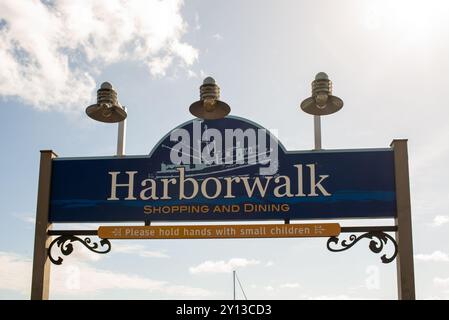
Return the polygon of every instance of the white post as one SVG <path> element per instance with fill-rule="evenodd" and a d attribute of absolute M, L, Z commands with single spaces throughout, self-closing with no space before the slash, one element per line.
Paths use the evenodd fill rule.
<path fill-rule="evenodd" d="M 321 120 L 320 116 L 314 115 L 314 130 L 315 150 L 321 150 L 322 146 L 321 141 Z"/>
<path fill-rule="evenodd" d="M 117 149 L 117 156 L 121 156 L 125 155 L 126 134 L 126 119 L 124 119 L 124 120 L 118 123 L 118 130 Z M 123 108 L 126 112 L 126 107 L 123 106 Z"/>

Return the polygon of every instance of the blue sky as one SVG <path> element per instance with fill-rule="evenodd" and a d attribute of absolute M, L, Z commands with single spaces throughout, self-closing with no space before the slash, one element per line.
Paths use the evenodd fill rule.
<path fill-rule="evenodd" d="M 39 149 L 51 149 L 61 156 L 114 155 L 116 147 L 116 126 L 94 122 L 84 114 L 85 106 L 94 102 L 96 89 L 104 81 L 110 81 L 118 91 L 120 102 L 128 108 L 127 154 L 148 154 L 157 141 L 171 129 L 192 118 L 187 107 L 200 96 L 198 88 L 205 76 L 212 75 L 220 85 L 222 99 L 231 106 L 233 115 L 245 117 L 267 128 L 277 130 L 281 142 L 290 150 L 307 150 L 313 147 L 313 119 L 299 110 L 299 103 L 310 95 L 310 83 L 317 72 L 326 71 L 334 84 L 334 93 L 345 101 L 345 107 L 340 112 L 322 119 L 323 147 L 328 149 L 388 147 L 393 138 L 409 138 L 409 147 L 417 297 L 421 299 L 449 298 L 449 250 L 448 246 L 449 214 L 448 180 L 449 138 L 446 77 L 449 72 L 449 5 L 444 1 L 247 1 L 99 1 L 89 5 L 81 1 L 29 1 L 5 0 L 0 5 L 0 106 L 3 117 L 0 134 L 3 155 L 0 160 L 2 182 L 0 186 L 0 299 L 29 298 L 39 157 Z M 51 299 L 106 299 L 125 298 L 148 299 L 216 299 L 232 297 L 232 269 L 236 268 L 249 299 L 343 298 L 396 299 L 396 269 L 394 264 L 385 265 L 361 243 L 346 253 L 335 254 L 326 251 L 326 239 L 259 239 L 255 240 L 215 240 L 113 241 L 112 253 L 102 257 L 80 250 L 66 258 L 63 265 L 52 267 Z M 383 221 L 342 221 L 342 225 L 391 224 Z M 81 226 L 58 225 L 57 229 Z"/>

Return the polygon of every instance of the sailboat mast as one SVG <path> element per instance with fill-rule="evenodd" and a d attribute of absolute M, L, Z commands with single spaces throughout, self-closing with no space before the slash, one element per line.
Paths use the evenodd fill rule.
<path fill-rule="evenodd" d="M 233 300 L 236 300 L 236 288 L 235 284 L 236 272 L 237 271 L 233 270 Z"/>

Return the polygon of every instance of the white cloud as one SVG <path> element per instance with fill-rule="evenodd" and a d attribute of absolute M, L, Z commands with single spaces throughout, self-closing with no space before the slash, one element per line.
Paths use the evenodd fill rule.
<path fill-rule="evenodd" d="M 438 286 L 445 287 L 449 287 L 449 278 L 442 278 L 436 277 L 433 279 L 433 283 Z"/>
<path fill-rule="evenodd" d="M 19 218 L 24 222 L 28 223 L 29 224 L 33 224 L 34 226 L 36 219 L 35 221 L 35 217 L 24 216 Z"/>
<path fill-rule="evenodd" d="M 448 262 L 449 260 L 449 255 L 443 252 L 437 250 L 430 254 L 416 254 L 415 257 L 418 260 L 429 262 L 429 261 L 434 262 Z"/>
<path fill-rule="evenodd" d="M 195 25 L 194 29 L 198 31 L 199 29 L 200 31 L 201 27 L 199 20 L 199 16 L 198 12 L 196 12 L 194 17 L 195 21 Z"/>
<path fill-rule="evenodd" d="M 252 259 L 238 258 L 231 258 L 227 262 L 223 260 L 217 261 L 213 261 L 209 260 L 202 263 L 196 266 L 189 268 L 190 273 L 194 274 L 205 273 L 229 273 L 237 268 L 241 268 L 260 264 L 260 261 Z"/>
<path fill-rule="evenodd" d="M 198 56 L 198 51 L 190 45 L 186 43 L 183 43 L 178 41 L 174 41 L 171 45 L 171 51 L 175 54 L 182 58 L 186 65 L 191 65 L 197 60 Z"/>
<path fill-rule="evenodd" d="M 445 299 L 439 296 L 433 295 L 429 295 L 431 296 L 425 296 L 421 299 L 424 300 L 448 300 L 446 299 Z"/>
<path fill-rule="evenodd" d="M 287 288 L 291 289 L 294 288 L 298 288 L 300 287 L 299 283 L 286 283 L 282 284 L 278 287 L 283 288 Z"/>
<path fill-rule="evenodd" d="M 358 299 L 362 299 L 360 298 L 353 298 L 348 296 L 344 294 L 340 294 L 338 295 L 322 295 L 318 296 L 306 297 L 307 299 L 312 300 L 345 300 Z"/>
<path fill-rule="evenodd" d="M 30 214 L 24 213 L 13 213 L 12 215 L 20 220 L 25 223 L 34 225 L 35 223 L 35 216 Z"/>
<path fill-rule="evenodd" d="M 433 221 L 432 225 L 435 226 L 440 226 L 449 223 L 449 216 L 439 215 L 433 219 Z"/>
<path fill-rule="evenodd" d="M 52 275 L 51 288 L 52 295 L 58 295 L 97 294 L 103 291 L 113 289 L 128 289 L 153 291 L 162 289 L 166 282 L 149 279 L 136 275 L 122 273 L 118 273 L 107 270 L 97 269 L 85 263 L 72 264 L 54 267 L 51 271 Z"/>
<path fill-rule="evenodd" d="M 217 33 L 212 36 L 215 40 L 219 41 L 223 39 L 223 37 L 218 33 Z"/>
<path fill-rule="evenodd" d="M 203 79 L 206 77 L 207 77 L 207 72 L 203 71 L 205 70 L 200 70 L 199 75 L 200 78 Z"/>
<path fill-rule="evenodd" d="M 166 70 L 168 67 L 172 62 L 173 58 L 170 56 L 167 56 L 163 57 L 156 57 L 152 59 L 148 62 L 148 65 L 150 73 L 154 76 L 165 76 L 166 74 Z"/>
<path fill-rule="evenodd" d="M 73 111 L 89 103 L 95 90 L 94 75 L 110 64 L 125 61 L 138 61 L 146 65 L 153 76 L 164 76 L 171 65 L 189 66 L 198 59 L 198 50 L 181 40 L 188 28 L 181 14 L 182 0 L 135 0 L 131 1 L 113 0 L 82 1 L 78 0 L 33 1 L 25 0 L 2 0 L 0 4 L 0 95 L 7 97 L 16 97 L 38 109 L 45 110 Z"/>
<path fill-rule="evenodd" d="M 266 261 L 265 267 L 271 267 L 275 264 L 274 263 L 273 261 L 268 261 L 267 263 Z"/>
<path fill-rule="evenodd" d="M 273 291 L 274 289 L 274 287 L 270 286 L 266 286 L 265 285 L 264 290 L 269 291 Z"/>
<path fill-rule="evenodd" d="M 75 249 L 70 256 L 66 257 L 62 256 L 63 259 L 71 262 L 69 263 L 86 262 L 91 262 L 98 261 L 117 253 L 134 255 L 143 258 L 170 258 L 165 252 L 156 250 L 147 250 L 144 245 L 134 244 L 126 244 L 118 243 L 118 241 L 112 242 L 112 248 L 111 252 L 107 255 L 93 253 L 80 243 L 76 242 L 74 243 Z M 58 253 L 58 248 L 54 247 L 55 254 L 54 252 L 55 258 Z"/>
<path fill-rule="evenodd" d="M 169 256 L 165 253 L 161 251 L 154 251 L 146 250 L 145 246 L 141 245 L 131 244 L 124 244 L 114 243 L 113 245 L 113 249 L 114 253 L 118 253 L 133 254 L 146 258 L 168 258 Z"/>
<path fill-rule="evenodd" d="M 196 78 L 199 76 L 192 70 L 187 70 L 187 77 L 190 78 Z"/>
<path fill-rule="evenodd" d="M 193 287 L 184 286 L 176 285 L 169 285 L 171 286 L 166 286 L 162 291 L 166 294 L 174 296 L 179 295 L 187 297 L 208 297 L 212 295 L 213 293 L 205 289 Z"/>
<path fill-rule="evenodd" d="M 63 268 L 55 267 L 52 271 L 52 277 L 54 274 L 54 286 L 51 287 L 51 292 L 56 295 L 80 296 L 84 294 L 91 294 L 98 295 L 110 290 L 118 289 L 119 290 L 136 290 L 154 292 L 160 294 L 172 296 L 195 297 L 206 297 L 211 294 L 208 290 L 192 287 L 171 284 L 165 281 L 154 280 L 137 275 L 115 272 L 96 268 L 86 264 L 79 264 Z"/>
<path fill-rule="evenodd" d="M 69 264 L 58 266 L 53 266 L 51 269 L 50 291 L 52 298 L 67 296 L 71 298 L 85 298 L 86 294 L 95 296 L 103 294 L 109 290 L 137 290 L 151 292 L 172 297 L 207 297 L 214 294 L 206 289 L 173 284 L 166 281 L 153 280 L 139 275 L 123 273 L 96 268 L 87 263 L 79 263 L 77 264 Z M 12 253 L 4 252 L 0 252 L 0 289 L 16 291 L 28 296 L 30 292 L 32 263 L 31 259 Z"/>
<path fill-rule="evenodd" d="M 5 289 L 19 292 L 25 294 L 30 292 L 31 285 L 31 260 L 16 254 L 3 252 L 0 252 L 0 289 Z"/>
<path fill-rule="evenodd" d="M 101 260 L 107 256 L 103 254 L 98 254 L 94 253 L 88 249 L 83 245 L 77 242 L 73 242 L 74 247 L 74 251 L 68 256 L 60 255 L 64 260 L 65 261 L 69 262 L 69 264 L 81 262 L 93 262 Z M 55 258 L 57 258 L 59 253 L 58 250 L 60 249 L 55 246 L 51 250 L 55 252 L 53 254 Z"/>

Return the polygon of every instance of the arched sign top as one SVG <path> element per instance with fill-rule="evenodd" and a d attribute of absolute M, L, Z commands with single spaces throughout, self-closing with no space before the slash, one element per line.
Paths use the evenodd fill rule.
<path fill-rule="evenodd" d="M 268 135 L 273 139 L 277 140 L 278 145 L 284 153 L 288 152 L 284 146 L 272 132 L 257 123 L 245 118 L 232 115 L 230 115 L 222 119 L 216 120 L 205 120 L 197 118 L 192 119 L 181 124 L 173 129 L 161 138 L 151 150 L 149 157 L 164 143 L 168 142 L 171 134 L 174 130 L 184 129 L 189 131 L 193 129 L 193 122 L 198 121 L 204 123 L 207 127 L 211 128 L 226 129 L 237 129 L 239 128 L 243 130 L 251 129 L 254 130 L 265 130 Z"/>
<path fill-rule="evenodd" d="M 210 174 L 247 170 L 257 168 L 264 175 L 272 175 L 277 173 L 279 153 L 285 153 L 285 149 L 271 132 L 259 125 L 244 118 L 231 116 L 218 120 L 211 120 L 193 119 L 180 125 L 172 130 L 159 141 L 149 154 L 150 158 L 161 164 L 161 171 L 166 170 L 168 173 L 170 167 L 175 173 L 177 167 L 184 166 L 186 170 L 186 175 L 201 176 L 201 172 Z"/>

